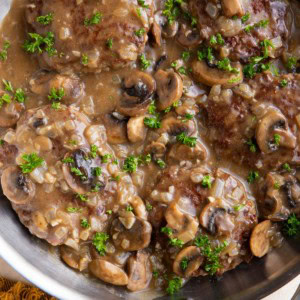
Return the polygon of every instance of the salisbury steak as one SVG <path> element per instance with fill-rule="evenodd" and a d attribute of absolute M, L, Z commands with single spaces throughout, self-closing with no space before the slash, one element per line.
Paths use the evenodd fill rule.
<path fill-rule="evenodd" d="M 50 69 L 61 70 L 70 68 L 79 71 L 91 73 L 98 72 L 112 68 L 117 69 L 137 60 L 138 55 L 142 52 L 147 41 L 147 33 L 150 27 L 153 5 L 151 0 L 145 1 L 145 5 L 141 6 L 134 0 L 121 1 L 117 0 L 103 1 L 95 1 L 55 0 L 50 2 L 41 0 L 33 0 L 27 5 L 26 16 L 28 24 L 29 41 L 25 42 L 25 50 L 32 53 L 38 53 L 38 58 L 42 66 Z M 37 38 L 40 42 L 40 48 L 34 49 L 28 47 L 29 43 Z M 30 34 L 35 31 L 34 35 Z"/>

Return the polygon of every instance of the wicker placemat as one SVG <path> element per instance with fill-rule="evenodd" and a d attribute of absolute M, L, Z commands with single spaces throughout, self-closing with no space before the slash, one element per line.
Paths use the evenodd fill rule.
<path fill-rule="evenodd" d="M 3 300 L 56 300 L 56 298 L 50 296 L 45 293 L 39 289 L 26 284 L 21 282 L 16 282 L 0 277 L 0 299 Z"/>

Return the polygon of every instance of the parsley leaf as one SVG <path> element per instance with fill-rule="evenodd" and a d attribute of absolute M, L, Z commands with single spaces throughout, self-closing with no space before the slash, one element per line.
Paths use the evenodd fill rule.
<path fill-rule="evenodd" d="M 53 20 L 53 13 L 49 13 L 49 14 L 41 16 L 38 16 L 36 19 L 37 22 L 43 25 L 49 25 Z"/>
<path fill-rule="evenodd" d="M 161 159 L 158 159 L 155 161 L 158 166 L 162 169 L 164 169 L 166 167 L 166 163 Z"/>
<path fill-rule="evenodd" d="M 243 24 L 247 22 L 249 20 L 250 16 L 251 16 L 249 12 L 247 13 L 243 16 L 242 15 L 241 20 Z"/>
<path fill-rule="evenodd" d="M 187 136 L 185 132 L 182 132 L 182 133 L 176 136 L 176 140 L 181 143 L 190 147 L 195 147 L 196 145 L 197 138 L 195 137 L 191 137 Z"/>
<path fill-rule="evenodd" d="M 24 103 L 26 99 L 26 97 L 24 91 L 20 88 L 18 88 L 15 93 L 14 98 L 17 102 L 22 103 Z"/>
<path fill-rule="evenodd" d="M 257 147 L 255 142 L 251 139 L 250 139 L 245 143 L 249 146 L 249 150 L 253 153 L 255 153 L 257 151 Z"/>
<path fill-rule="evenodd" d="M 132 155 L 131 155 L 127 157 L 124 162 L 123 169 L 123 170 L 127 172 L 132 173 L 136 172 L 139 162 L 138 158 Z"/>
<path fill-rule="evenodd" d="M 26 40 L 23 46 L 23 47 L 25 51 L 34 54 L 32 53 L 37 53 L 41 54 L 44 50 L 51 56 L 57 54 L 57 50 L 52 46 L 54 46 L 54 42 L 55 40 L 54 35 L 52 32 L 48 32 L 44 37 L 36 33 L 30 33 L 28 34 L 30 38 Z"/>
<path fill-rule="evenodd" d="M 94 235 L 93 240 L 93 244 L 98 252 L 101 256 L 104 256 L 106 252 L 106 243 L 109 238 L 109 235 L 106 233 L 100 233 L 98 232 Z"/>
<path fill-rule="evenodd" d="M 99 24 L 102 19 L 103 15 L 99 12 L 96 12 L 90 19 L 88 18 L 87 17 L 84 21 L 84 25 L 86 26 L 90 26 Z"/>
<path fill-rule="evenodd" d="M 161 122 L 158 117 L 159 116 L 154 116 L 156 117 L 145 117 L 144 120 L 144 124 L 148 127 L 152 129 L 156 129 L 161 128 Z"/>
<path fill-rule="evenodd" d="M 300 233 L 300 219 L 297 218 L 295 214 L 291 214 L 288 218 L 283 227 L 283 231 L 289 236 L 291 237 L 295 237 L 299 235 Z"/>
<path fill-rule="evenodd" d="M 229 59 L 230 58 L 225 58 L 222 60 L 217 62 L 217 67 L 222 70 L 227 71 L 231 73 L 238 74 L 239 72 L 240 71 L 236 68 L 233 68 L 231 65 L 231 63 Z"/>
<path fill-rule="evenodd" d="M 108 39 L 106 44 L 109 49 L 112 49 L 113 45 L 113 40 L 114 39 L 110 38 Z"/>
<path fill-rule="evenodd" d="M 142 7 L 145 8 L 149 8 L 149 5 L 145 4 L 145 0 L 138 0 L 138 4 Z"/>
<path fill-rule="evenodd" d="M 139 30 L 135 31 L 135 35 L 139 37 L 142 37 L 145 33 L 146 32 L 144 28 L 140 28 Z"/>
<path fill-rule="evenodd" d="M 174 278 L 169 280 L 168 282 L 168 286 L 166 290 L 167 293 L 171 295 L 173 295 L 173 294 L 178 292 L 182 286 L 182 279 L 178 277 L 174 277 Z"/>
<path fill-rule="evenodd" d="M 189 260 L 187 257 L 185 257 L 181 260 L 180 265 L 181 268 L 184 272 L 186 270 L 188 266 Z"/>
<path fill-rule="evenodd" d="M 166 0 L 164 9 L 163 10 L 163 15 L 166 16 L 169 24 L 173 24 L 173 23 L 179 15 L 180 13 L 180 9 L 178 5 L 179 4 L 180 4 L 184 1 L 182 0 Z"/>
<path fill-rule="evenodd" d="M 22 159 L 26 162 L 22 164 L 19 166 L 24 174 L 29 173 L 30 173 L 36 168 L 41 166 L 44 161 L 44 160 L 35 153 L 30 153 L 32 154 L 23 154 L 22 157 Z"/>
<path fill-rule="evenodd" d="M 3 50 L 0 51 L 0 60 L 4 61 L 7 60 L 8 51 L 7 51 L 10 47 L 10 42 L 6 41 L 4 43 Z"/>
<path fill-rule="evenodd" d="M 4 85 L 4 89 L 9 92 L 14 92 L 13 86 L 12 85 L 10 81 L 6 81 L 4 78 L 2 81 Z"/>
<path fill-rule="evenodd" d="M 86 218 L 82 218 L 80 222 L 81 227 L 86 229 L 90 227 L 90 225 L 87 219 Z"/>
<path fill-rule="evenodd" d="M 146 70 L 151 64 L 150 60 L 147 60 L 145 54 L 141 54 L 139 58 L 140 58 L 141 65 L 141 69 L 144 70 Z"/>
<path fill-rule="evenodd" d="M 259 179 L 259 173 L 256 171 L 250 171 L 247 178 L 248 183 L 250 183 L 250 184 L 254 183 L 255 180 Z"/>
<path fill-rule="evenodd" d="M 77 193 L 76 195 L 76 199 L 77 197 L 80 201 L 84 202 L 88 202 L 88 197 L 86 195 Z"/>
<path fill-rule="evenodd" d="M 206 187 L 210 189 L 212 185 L 211 182 L 211 176 L 209 175 L 205 175 L 202 180 L 201 185 L 204 187 Z"/>
<path fill-rule="evenodd" d="M 82 212 L 82 208 L 74 207 L 67 207 L 67 212 L 72 213 Z"/>

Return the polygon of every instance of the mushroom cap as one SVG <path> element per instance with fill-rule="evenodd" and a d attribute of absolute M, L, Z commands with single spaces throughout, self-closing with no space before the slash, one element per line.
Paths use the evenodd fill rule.
<path fill-rule="evenodd" d="M 115 285 L 123 286 L 128 284 L 128 277 L 124 270 L 117 266 L 109 262 L 102 259 L 96 259 L 89 263 L 89 269 L 92 274 L 105 282 Z"/>
<path fill-rule="evenodd" d="M 145 116 L 140 116 L 136 117 L 131 117 L 128 122 L 127 125 L 127 133 L 129 141 L 133 143 L 141 142 L 146 138 L 147 130 L 146 126 L 144 124 L 144 120 Z"/>
<path fill-rule="evenodd" d="M 159 134 L 167 133 L 172 136 L 175 136 L 179 134 L 184 132 L 188 135 L 192 135 L 196 130 L 196 125 L 194 121 L 195 120 L 188 120 L 187 122 L 183 122 L 179 119 L 174 116 L 167 116 L 167 117 L 163 119 L 161 123 L 161 127 L 158 131 Z"/>
<path fill-rule="evenodd" d="M 148 285 L 152 277 L 151 267 L 149 259 L 149 254 L 145 252 L 139 251 L 138 251 L 136 255 L 136 257 L 132 256 L 129 258 L 128 263 L 128 283 L 127 288 L 131 291 L 139 291 L 145 289 Z"/>
<path fill-rule="evenodd" d="M 124 92 L 118 106 L 118 111 L 122 114 L 132 117 L 142 115 L 146 112 L 151 101 L 150 98 L 154 92 L 156 88 L 156 82 L 150 74 L 143 72 L 134 70 L 124 81 L 123 86 Z"/>
<path fill-rule="evenodd" d="M 202 40 L 200 36 L 199 32 L 196 28 L 192 28 L 186 25 L 187 24 L 182 24 L 181 23 L 180 28 L 177 34 L 177 42 L 184 47 L 192 47 L 198 45 L 201 41 Z"/>
<path fill-rule="evenodd" d="M 172 24 L 169 23 L 166 16 L 164 15 L 162 10 L 160 10 L 156 12 L 154 16 L 154 23 L 155 23 L 160 27 L 161 35 L 166 38 L 171 38 L 175 36 L 178 31 L 179 25 L 177 21 L 173 21 Z"/>
<path fill-rule="evenodd" d="M 232 63 L 231 66 L 237 68 L 239 72 L 238 74 L 234 74 L 217 68 L 213 68 L 209 67 L 205 61 L 200 61 L 196 60 L 192 65 L 192 71 L 194 79 L 199 82 L 205 84 L 209 86 L 218 85 L 218 84 L 222 85 L 227 88 L 229 88 L 239 84 L 243 81 L 243 74 L 242 67 L 240 63 Z M 238 78 L 240 80 L 234 80 Z"/>
<path fill-rule="evenodd" d="M 157 107 L 158 110 L 164 110 L 180 99 L 182 95 L 183 91 L 183 83 L 181 77 L 176 73 L 172 70 L 165 71 L 161 69 L 155 73 L 154 77 L 156 81 L 157 87 L 157 92 L 158 96 Z"/>
<path fill-rule="evenodd" d="M 264 116 L 259 122 L 256 132 L 256 139 L 259 147 L 262 152 L 266 153 L 270 153 L 276 150 L 281 146 L 288 148 L 294 149 L 296 146 L 296 138 L 290 131 L 287 124 L 287 121 L 283 114 L 276 110 L 272 110 L 265 114 Z M 274 143 L 274 134 L 278 134 L 280 137 L 279 145 Z"/>
<path fill-rule="evenodd" d="M 230 18 L 236 15 L 241 17 L 242 16 L 244 15 L 244 10 L 241 0 L 222 0 L 222 7 L 225 15 Z"/>
<path fill-rule="evenodd" d="M 107 137 L 108 143 L 113 144 L 121 144 L 126 143 L 128 142 L 127 133 L 127 121 L 128 119 L 121 115 L 116 112 L 106 114 L 102 116 L 102 120 L 107 132 Z"/>
<path fill-rule="evenodd" d="M 151 238 L 152 227 L 149 222 L 138 217 L 133 216 L 128 225 L 127 228 L 123 225 L 124 221 L 120 217 L 112 222 L 111 231 L 111 236 L 113 237 L 113 241 L 116 246 L 121 248 L 127 251 L 135 251 L 140 250 L 146 248 L 150 244 Z"/>
<path fill-rule="evenodd" d="M 191 277 L 194 271 L 195 272 L 202 264 L 204 259 L 199 248 L 195 246 L 188 246 L 180 251 L 177 255 L 173 264 L 173 270 L 177 275 L 185 277 Z M 183 259 L 187 259 L 188 263 L 187 267 L 184 270 L 182 267 L 182 261 Z"/>
<path fill-rule="evenodd" d="M 3 106 L 0 110 L 0 127 L 11 127 L 15 125 L 19 119 L 21 114 L 25 107 L 23 103 L 15 102 L 17 101 L 11 101 L 13 102 L 3 105 Z M 1 91 L 0 93 L 0 98 L 1 96 Z"/>
<path fill-rule="evenodd" d="M 6 168 L 3 173 L 1 179 L 1 184 L 4 195 L 12 202 L 16 204 L 24 204 L 30 201 L 34 197 L 35 193 L 35 186 L 33 182 L 26 176 L 28 175 L 23 174 L 19 168 L 14 166 L 9 166 L 11 167 Z"/>
<path fill-rule="evenodd" d="M 251 234 L 250 241 L 250 248 L 253 255 L 257 257 L 261 257 L 265 255 L 269 251 L 270 245 L 270 241 L 268 235 L 268 231 L 270 230 L 271 226 L 272 225 L 270 220 L 265 220 L 255 226 Z"/>

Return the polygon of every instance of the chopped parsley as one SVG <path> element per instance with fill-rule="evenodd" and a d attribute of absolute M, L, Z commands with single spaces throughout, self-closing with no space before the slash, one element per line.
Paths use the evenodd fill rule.
<path fill-rule="evenodd" d="M 106 154 L 102 156 L 101 159 L 102 163 L 108 163 L 108 160 L 112 158 L 112 155 L 110 154 Z"/>
<path fill-rule="evenodd" d="M 7 50 L 9 49 L 11 45 L 10 46 L 10 42 L 6 41 L 5 40 L 3 48 L 0 52 L 0 60 L 3 61 L 7 60 L 8 52 Z"/>
<path fill-rule="evenodd" d="M 274 185 L 274 189 L 277 189 L 277 191 L 280 187 L 280 183 L 279 182 L 275 182 Z"/>
<path fill-rule="evenodd" d="M 97 177 L 101 175 L 102 174 L 102 170 L 101 167 L 97 167 L 93 168 L 93 175 Z"/>
<path fill-rule="evenodd" d="M 87 219 L 86 218 L 82 218 L 80 222 L 81 227 L 86 229 L 90 227 L 90 225 Z"/>
<path fill-rule="evenodd" d="M 189 261 L 187 257 L 185 257 L 181 260 L 180 265 L 181 269 L 184 271 L 187 269 Z"/>
<path fill-rule="evenodd" d="M 76 199 L 77 197 L 80 201 L 84 202 L 88 202 L 88 196 L 86 195 L 77 193 L 76 195 Z"/>
<path fill-rule="evenodd" d="M 296 71 L 297 59 L 296 57 L 289 57 L 286 64 L 287 69 L 293 72 L 295 72 Z"/>
<path fill-rule="evenodd" d="M 166 234 L 167 236 L 171 236 L 173 232 L 171 228 L 167 227 L 162 227 L 161 230 L 161 232 Z"/>
<path fill-rule="evenodd" d="M 67 207 L 67 212 L 72 213 L 82 212 L 82 208 L 74 207 Z"/>
<path fill-rule="evenodd" d="M 25 161 L 25 163 L 21 164 L 20 167 L 22 171 L 24 174 L 29 173 L 30 173 L 35 169 L 43 164 L 44 160 L 35 153 L 30 153 L 32 154 L 23 154 L 21 159 Z"/>
<path fill-rule="evenodd" d="M 111 215 L 112 214 L 112 210 L 108 210 L 107 209 L 106 214 Z"/>
<path fill-rule="evenodd" d="M 64 97 L 65 93 L 63 88 L 61 88 L 57 89 L 53 87 L 53 89 L 52 87 L 49 96 L 48 94 L 48 99 L 50 100 L 59 101 Z"/>
<path fill-rule="evenodd" d="M 194 243 L 196 246 L 200 248 L 202 255 L 206 258 L 206 262 L 204 267 L 205 271 L 209 273 L 210 275 L 214 275 L 222 266 L 219 261 L 219 256 L 222 251 L 228 246 L 228 242 L 226 241 L 224 242 L 219 246 L 213 249 L 212 248 L 210 241 L 207 235 L 200 235 L 195 239 Z"/>
<path fill-rule="evenodd" d="M 89 155 L 91 158 L 95 158 L 97 157 L 98 147 L 95 145 L 91 145 L 90 147 L 90 151 Z"/>
<path fill-rule="evenodd" d="M 29 33 L 29 39 L 25 41 L 25 42 L 23 46 L 24 50 L 29 53 L 38 53 L 40 54 L 44 52 L 42 51 L 46 51 L 49 55 L 50 56 L 57 54 L 57 50 L 54 47 L 54 42 L 55 40 L 54 35 L 52 32 L 48 32 L 43 38 L 43 36 L 36 33 Z"/>
<path fill-rule="evenodd" d="M 88 18 L 87 17 L 84 21 L 84 25 L 86 26 L 90 26 L 99 24 L 102 19 L 103 15 L 99 12 L 96 12 L 90 19 Z"/>
<path fill-rule="evenodd" d="M 183 54 L 181 56 L 184 61 L 188 61 L 191 55 L 189 51 L 185 51 L 181 53 Z"/>
<path fill-rule="evenodd" d="M 205 60 L 205 59 L 210 62 L 212 62 L 214 60 L 213 49 L 210 47 L 206 47 L 208 48 L 203 48 L 202 50 L 198 50 L 197 53 L 197 57 L 199 61 Z"/>
<path fill-rule="evenodd" d="M 79 168 L 73 167 L 71 167 L 70 171 L 76 176 L 81 177 L 79 178 L 83 181 L 87 180 L 87 177 L 81 172 Z"/>
<path fill-rule="evenodd" d="M 43 25 L 49 25 L 53 20 L 53 13 L 48 13 L 50 14 L 38 16 L 36 19 L 37 22 Z"/>
<path fill-rule="evenodd" d="M 268 26 L 269 22 L 269 20 L 267 19 L 263 20 L 262 20 L 252 25 L 247 25 L 244 29 L 244 30 L 246 33 L 250 33 L 253 30 L 259 28 L 266 28 Z"/>
<path fill-rule="evenodd" d="M 131 212 L 133 211 L 133 207 L 129 205 L 126 207 L 126 211 Z"/>
<path fill-rule="evenodd" d="M 280 86 L 282 87 L 286 87 L 288 84 L 288 80 L 284 79 L 280 82 Z"/>
<path fill-rule="evenodd" d="M 285 232 L 288 236 L 293 237 L 299 236 L 300 232 L 300 219 L 297 218 L 295 214 L 291 214 L 285 222 L 283 228 L 284 234 Z"/>
<path fill-rule="evenodd" d="M 242 15 L 241 20 L 243 24 L 247 22 L 249 19 L 251 15 L 249 12 L 247 13 L 243 16 Z"/>
<path fill-rule="evenodd" d="M 153 208 L 153 207 L 150 203 L 146 203 L 146 209 L 147 211 L 151 211 Z"/>
<path fill-rule="evenodd" d="M 240 71 L 236 68 L 233 68 L 231 65 L 231 63 L 229 59 L 230 58 L 224 58 L 224 59 L 217 62 L 217 67 L 221 70 L 227 71 L 231 73 L 238 74 L 239 72 Z"/>
<path fill-rule="evenodd" d="M 159 274 L 160 273 L 156 270 L 155 269 L 152 273 L 153 276 L 156 280 L 158 278 Z"/>
<path fill-rule="evenodd" d="M 149 5 L 145 4 L 145 0 L 138 0 L 138 4 L 142 7 L 145 8 L 149 8 Z"/>
<path fill-rule="evenodd" d="M 157 114 L 156 109 L 155 101 L 152 101 L 149 106 L 148 109 L 149 114 L 156 115 Z"/>
<path fill-rule="evenodd" d="M 88 65 L 89 61 L 89 57 L 85 54 L 82 54 L 81 58 L 81 62 L 84 66 Z"/>
<path fill-rule="evenodd" d="M 106 43 L 107 47 L 110 49 L 112 49 L 113 45 L 113 39 L 111 38 L 109 38 Z"/>
<path fill-rule="evenodd" d="M 162 169 L 164 169 L 166 167 L 166 163 L 161 159 L 158 159 L 155 161 L 158 166 Z"/>
<path fill-rule="evenodd" d="M 148 127 L 152 129 L 156 129 L 161 128 L 161 121 L 160 121 L 158 116 L 154 116 L 156 117 L 145 117 L 144 120 L 144 124 Z"/>
<path fill-rule="evenodd" d="M 211 176 L 209 175 L 205 175 L 202 180 L 201 185 L 206 188 L 209 188 L 210 189 L 212 185 L 211 180 Z"/>
<path fill-rule="evenodd" d="M 123 170 L 127 172 L 132 173 L 136 172 L 139 162 L 138 157 L 136 157 L 132 155 L 131 155 L 125 159 L 123 167 Z"/>
<path fill-rule="evenodd" d="M 15 93 L 14 98 L 17 102 L 22 103 L 24 103 L 26 98 L 25 93 L 21 88 L 18 88 Z"/>
<path fill-rule="evenodd" d="M 111 176 L 109 180 L 110 181 L 114 181 L 118 182 L 120 180 L 120 176 L 118 175 L 116 176 Z"/>
<path fill-rule="evenodd" d="M 146 30 L 143 28 L 138 29 L 140 30 L 135 31 L 135 35 L 139 37 L 141 37 L 145 34 Z"/>
<path fill-rule="evenodd" d="M 191 137 L 187 136 L 185 132 L 182 132 L 182 133 L 176 136 L 176 140 L 181 143 L 190 147 L 195 147 L 196 145 L 197 138 L 195 137 Z"/>
<path fill-rule="evenodd" d="M 172 236 L 169 240 L 169 244 L 172 246 L 180 248 L 182 248 L 184 244 L 183 241 L 177 238 L 172 238 Z"/>
<path fill-rule="evenodd" d="M 4 79 L 2 80 L 4 87 L 4 89 L 9 92 L 12 92 L 13 94 L 14 90 L 13 87 L 10 81 L 8 81 Z"/>
<path fill-rule="evenodd" d="M 99 192 L 100 188 L 103 187 L 103 183 L 97 183 L 93 185 L 91 191 L 93 193 Z"/>
<path fill-rule="evenodd" d="M 237 205 L 236 205 L 233 207 L 235 211 L 239 211 L 246 206 L 243 204 L 239 204 Z"/>
<path fill-rule="evenodd" d="M 287 172 L 291 172 L 291 168 L 289 164 L 288 163 L 284 163 L 283 165 L 283 169 L 287 171 Z"/>
<path fill-rule="evenodd" d="M 187 75 L 187 69 L 186 71 L 185 67 L 181 66 L 182 67 L 179 67 L 177 71 L 179 71 L 177 72 L 183 75 Z"/>
<path fill-rule="evenodd" d="M 259 179 L 259 173 L 256 171 L 250 171 L 247 178 L 248 183 L 250 183 L 250 184 L 254 183 L 255 180 Z"/>
<path fill-rule="evenodd" d="M 182 279 L 179 277 L 173 277 L 172 279 L 168 280 L 168 285 L 166 289 L 166 291 L 168 294 L 172 295 L 178 292 L 182 286 Z"/>
<path fill-rule="evenodd" d="M 139 58 L 140 58 L 141 68 L 142 70 L 146 70 L 151 64 L 150 60 L 147 60 L 145 54 L 141 54 Z"/>
<path fill-rule="evenodd" d="M 72 157 L 68 157 L 62 160 L 63 163 L 72 163 L 70 164 L 74 163 L 74 159 Z"/>
<path fill-rule="evenodd" d="M 251 139 L 249 139 L 246 143 L 249 147 L 250 152 L 255 153 L 257 150 L 257 146 L 255 142 Z"/>
<path fill-rule="evenodd" d="M 59 102 L 54 101 L 54 103 L 53 101 L 51 106 L 53 108 L 51 109 L 58 110 L 61 108 L 61 103 Z"/>
<path fill-rule="evenodd" d="M 212 45 L 216 45 L 216 44 L 220 45 L 224 45 L 225 43 L 225 42 L 221 34 L 219 33 L 215 35 L 212 35 L 210 39 L 210 44 Z"/>
<path fill-rule="evenodd" d="M 165 5 L 163 11 L 163 15 L 166 16 L 167 19 L 169 24 L 173 24 L 173 23 L 179 15 L 180 13 L 180 7 L 177 5 L 179 5 L 184 1 L 182 0 L 166 0 Z"/>
<path fill-rule="evenodd" d="M 189 113 L 187 113 L 184 115 L 184 119 L 181 121 L 184 123 L 188 121 L 193 119 L 194 115 Z"/>
<path fill-rule="evenodd" d="M 4 103 L 11 103 L 11 99 L 12 100 L 10 95 L 8 94 L 3 94 L 0 98 L 0 107 L 2 107 Z"/>
<path fill-rule="evenodd" d="M 274 143 L 277 147 L 278 146 L 280 145 L 280 141 L 281 137 L 279 134 L 274 134 Z"/>
<path fill-rule="evenodd" d="M 109 235 L 106 233 L 100 233 L 98 232 L 94 235 L 93 240 L 93 244 L 98 252 L 101 256 L 104 256 L 106 252 L 106 243 L 109 238 Z"/>

